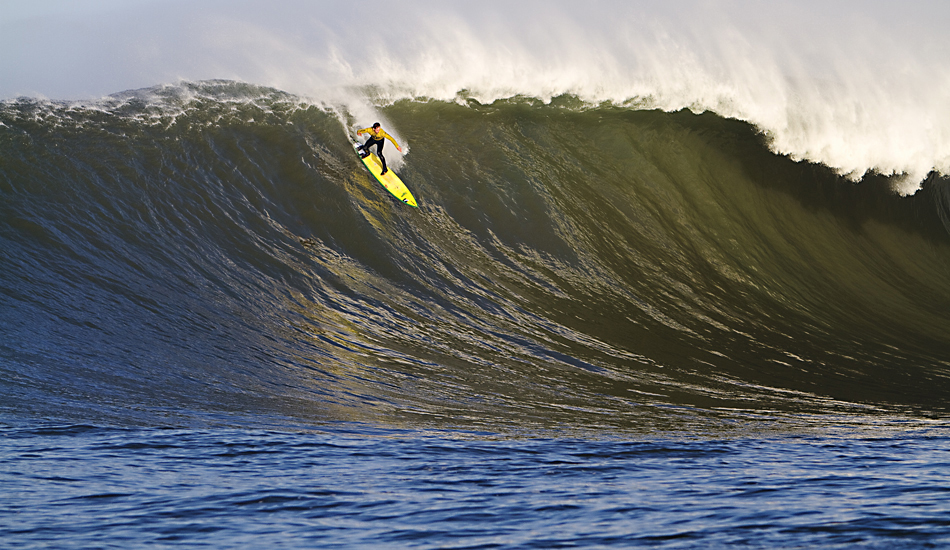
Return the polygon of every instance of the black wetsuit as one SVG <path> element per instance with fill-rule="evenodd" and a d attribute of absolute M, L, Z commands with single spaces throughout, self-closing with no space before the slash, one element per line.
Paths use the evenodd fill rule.
<path fill-rule="evenodd" d="M 394 139 L 380 127 L 376 127 L 366 128 L 358 131 L 357 134 L 367 133 L 370 136 L 360 149 L 364 152 L 364 156 L 370 154 L 370 148 L 375 145 L 377 149 L 376 154 L 381 161 L 383 173 L 387 172 L 387 168 L 386 161 L 382 153 L 385 139 L 391 140 L 397 149 L 401 149 Z"/>
<path fill-rule="evenodd" d="M 370 148 L 375 145 L 377 147 L 376 152 L 377 157 L 380 159 L 382 166 L 382 171 L 384 174 L 387 170 L 387 166 L 385 158 L 382 153 L 383 147 L 385 142 L 385 138 L 381 139 L 376 139 L 371 135 L 363 145 L 362 150 L 366 156 L 370 153 Z"/>

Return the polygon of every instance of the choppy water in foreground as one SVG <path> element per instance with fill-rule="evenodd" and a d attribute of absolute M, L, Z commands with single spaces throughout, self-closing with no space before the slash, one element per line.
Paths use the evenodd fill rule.
<path fill-rule="evenodd" d="M 574 439 L 459 439 L 422 433 L 310 434 L 231 430 L 117 430 L 80 426 L 4 431 L 0 454 L 0 478 L 7 496 L 0 523 L 4 547 L 121 547 L 203 546 L 217 548 L 383 547 L 390 548 L 588 548 L 613 547 L 716 548 L 936 548 L 950 544 L 950 492 L 946 485 L 950 444 L 946 432 L 919 425 L 904 427 L 899 435 L 866 435 L 843 428 L 836 434 L 703 440 L 601 441 Z"/>

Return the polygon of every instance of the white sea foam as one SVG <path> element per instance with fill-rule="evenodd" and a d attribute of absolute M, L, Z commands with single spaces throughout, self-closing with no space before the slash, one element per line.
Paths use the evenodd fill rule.
<path fill-rule="evenodd" d="M 663 2 L 588 1 L 452 2 L 418 1 L 395 4 L 346 4 L 293 0 L 278 3 L 218 1 L 198 3 L 136 3 L 99 9 L 91 2 L 65 16 L 48 13 L 0 19 L 0 46 L 13 53 L 0 62 L 0 94 L 101 94 L 179 80 L 233 79 L 271 86 L 330 103 L 342 104 L 368 124 L 381 117 L 372 106 L 408 97 L 454 100 L 461 94 L 485 102 L 521 94 L 546 100 L 569 93 L 593 103 L 607 101 L 649 108 L 707 110 L 750 122 L 768 135 L 776 153 L 825 164 L 857 180 L 868 172 L 899 175 L 901 193 L 913 192 L 931 170 L 950 175 L 950 32 L 950 4 L 933 2 L 773 2 L 701 1 Z M 91 42 L 87 37 L 98 32 L 106 39 Z"/>

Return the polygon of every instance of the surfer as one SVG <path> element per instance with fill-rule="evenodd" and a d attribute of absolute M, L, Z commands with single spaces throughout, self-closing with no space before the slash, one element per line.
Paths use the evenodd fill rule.
<path fill-rule="evenodd" d="M 401 148 L 391 136 L 381 128 L 381 124 L 377 121 L 372 127 L 363 129 L 357 131 L 357 136 L 366 133 L 370 134 L 367 140 L 363 145 L 358 146 L 358 150 L 360 150 L 362 158 L 366 158 L 370 153 L 370 148 L 375 145 L 377 147 L 376 154 L 380 160 L 382 165 L 382 171 L 380 175 L 386 174 L 388 170 L 385 159 L 382 152 L 386 137 L 390 140 L 399 152 L 401 152 Z"/>

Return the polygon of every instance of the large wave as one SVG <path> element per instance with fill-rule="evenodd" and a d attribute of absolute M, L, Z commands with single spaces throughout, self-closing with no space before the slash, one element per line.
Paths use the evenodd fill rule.
<path fill-rule="evenodd" d="M 575 96 L 478 102 L 399 100 L 379 110 L 414 146 L 399 172 L 419 200 L 420 210 L 406 208 L 374 183 L 353 153 L 346 134 L 351 113 L 275 90 L 230 81 L 147 89 L 84 105 L 33 100 L 5 101 L 0 112 L 0 251 L 2 389 L 6 414 L 97 422 L 276 422 L 284 426 L 339 420 L 497 429 L 551 427 L 604 430 L 725 429 L 756 418 L 798 423 L 812 414 L 921 412 L 940 415 L 946 407 L 950 247 L 943 217 L 947 180 L 932 177 L 914 197 L 894 196 L 887 178 L 872 175 L 856 186 L 824 167 L 775 156 L 751 125 L 714 115 L 589 105 Z"/>

